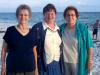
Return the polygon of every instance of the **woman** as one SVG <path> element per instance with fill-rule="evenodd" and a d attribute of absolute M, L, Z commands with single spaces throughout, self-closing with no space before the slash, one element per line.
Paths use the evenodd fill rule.
<path fill-rule="evenodd" d="M 63 53 L 64 69 L 64 75 L 86 75 L 88 70 L 89 71 L 90 71 L 92 67 L 92 49 L 93 45 L 92 40 L 89 33 L 87 28 L 84 24 L 80 23 L 79 24 L 78 17 L 78 12 L 76 8 L 72 6 L 70 6 L 66 8 L 63 14 L 64 18 L 66 22 L 67 23 L 62 24 L 61 27 L 62 34 L 63 48 Z"/>
<path fill-rule="evenodd" d="M 37 57 L 36 53 L 36 49 L 33 49 L 33 48 L 35 44 L 35 37 L 34 32 L 32 32 L 29 28 L 29 26 L 28 21 L 30 20 L 32 13 L 31 15 L 31 10 L 29 6 L 27 5 L 23 5 L 25 4 L 21 5 L 17 8 L 16 12 L 16 16 L 18 21 L 18 25 L 16 26 L 12 26 L 8 28 L 7 29 L 7 30 L 3 38 L 4 39 L 3 44 L 1 55 L 2 59 L 2 62 L 1 75 L 6 75 L 4 74 L 9 75 L 36 75 L 36 73 L 39 74 L 35 71 L 37 71 L 37 65 L 36 67 L 37 62 L 36 57 L 37 59 L 36 55 Z M 6 51 L 8 53 L 7 58 L 6 57 Z M 5 57 L 6 58 L 6 61 L 5 61 Z M 6 63 L 6 67 L 5 64 L 5 63 Z"/>
<path fill-rule="evenodd" d="M 43 9 L 43 14 L 44 18 L 42 22 L 40 22 L 33 26 L 32 30 L 36 30 L 34 32 L 36 33 L 37 37 L 37 42 L 38 58 L 38 62 L 39 66 L 38 64 L 39 69 L 38 67 L 39 71 L 39 75 L 61 75 L 61 69 L 59 61 L 60 61 L 60 57 L 61 53 L 60 54 L 61 50 L 60 51 L 61 44 L 61 40 L 60 35 L 59 28 L 55 22 L 56 13 L 56 9 L 54 5 L 52 4 L 47 4 Z M 46 74 L 43 73 L 45 72 Z"/>

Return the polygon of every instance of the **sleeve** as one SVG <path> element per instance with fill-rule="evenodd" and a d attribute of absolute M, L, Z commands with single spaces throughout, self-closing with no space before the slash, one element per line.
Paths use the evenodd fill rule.
<path fill-rule="evenodd" d="M 9 29 L 8 27 L 3 37 L 3 39 L 4 39 L 6 43 L 8 43 L 9 37 Z"/>
<path fill-rule="evenodd" d="M 87 49 L 95 47 L 93 46 L 93 42 L 90 34 L 88 29 L 86 27 L 86 29 L 87 33 L 86 31 L 87 35 L 87 40 L 86 38 L 87 44 Z"/>
<path fill-rule="evenodd" d="M 37 45 L 38 41 L 38 37 L 37 33 L 39 33 L 35 24 L 32 28 L 32 32 L 34 40 L 34 45 Z"/>

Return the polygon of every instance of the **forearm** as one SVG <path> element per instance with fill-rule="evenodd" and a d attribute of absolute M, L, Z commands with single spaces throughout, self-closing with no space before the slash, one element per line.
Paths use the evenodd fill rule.
<path fill-rule="evenodd" d="M 92 70 L 93 60 L 93 49 L 91 48 L 89 49 L 88 58 L 88 71 L 91 71 Z"/>
<path fill-rule="evenodd" d="M 6 65 L 5 64 L 6 52 L 5 48 L 2 48 L 1 55 L 1 59 L 2 65 Z"/>
<path fill-rule="evenodd" d="M 89 50 L 89 57 L 88 58 L 89 62 L 91 62 L 92 64 L 93 60 L 93 49 L 91 47 Z"/>
<path fill-rule="evenodd" d="M 1 60 L 3 66 L 5 64 L 6 54 L 7 48 L 7 44 L 3 39 L 3 42 L 1 54 Z"/>
<path fill-rule="evenodd" d="M 33 50 L 34 52 L 35 64 L 36 70 L 38 68 L 37 65 L 37 56 L 36 45 Z"/>

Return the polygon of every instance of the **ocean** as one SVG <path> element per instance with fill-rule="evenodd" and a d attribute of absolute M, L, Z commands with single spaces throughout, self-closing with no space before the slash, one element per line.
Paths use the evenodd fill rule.
<path fill-rule="evenodd" d="M 78 17 L 79 21 L 80 21 L 84 23 L 89 26 L 91 26 L 98 18 L 100 21 L 100 12 L 80 12 L 79 15 L 79 19 Z M 16 24 L 17 23 L 16 14 L 14 13 L 0 13 L 0 23 L 4 23 L 8 24 L 6 23 L 12 24 Z M 40 21 L 42 21 L 43 17 L 43 14 L 40 12 L 33 12 L 32 15 L 32 17 L 29 23 L 30 23 L 30 27 L 31 26 Z M 59 24 L 57 25 L 61 25 L 64 21 L 63 14 L 62 12 L 58 12 L 56 18 L 56 22 Z"/>
<path fill-rule="evenodd" d="M 92 27 L 96 20 L 99 19 L 100 21 L 100 12 L 79 12 L 79 18 L 78 18 L 80 22 L 81 22 L 87 25 L 90 31 L 91 33 L 92 31 Z M 16 14 L 14 13 L 0 13 L 0 31 L 6 31 L 6 28 L 13 25 L 17 25 L 17 23 Z M 93 70 L 95 73 L 99 73 L 95 75 L 100 75 L 100 63 L 99 65 L 100 59 L 100 42 L 96 42 L 98 43 L 94 43 L 94 48 L 93 63 L 94 61 L 93 66 Z M 31 27 L 38 22 L 43 20 L 43 14 L 40 12 L 33 12 L 32 15 L 32 17 L 30 21 L 29 22 L 30 27 Z M 65 22 L 63 21 L 65 21 L 63 17 L 63 13 L 62 12 L 58 12 L 56 17 L 56 21 L 59 26 L 63 23 Z M 1 53 L 2 41 L 3 41 L 2 38 L 4 34 L 5 33 L 0 33 L 0 55 Z M 0 71 L 1 69 L 1 55 L 0 56 Z M 99 30 L 99 36 L 98 37 L 100 41 L 100 29 Z M 100 28 L 100 24 L 99 27 Z"/>

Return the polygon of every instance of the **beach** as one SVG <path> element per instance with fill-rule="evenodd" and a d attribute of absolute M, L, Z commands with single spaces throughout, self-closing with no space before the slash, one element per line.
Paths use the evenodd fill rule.
<path fill-rule="evenodd" d="M 0 72 L 1 70 L 1 52 L 3 39 L 2 39 L 4 35 L 7 28 L 7 27 L 11 26 L 15 25 L 13 26 L 17 25 L 16 19 L 13 17 L 15 17 L 14 14 L 2 14 L 1 12 L 0 17 Z M 93 53 L 93 68 L 91 72 L 92 72 L 92 75 L 100 75 L 100 28 L 99 26 L 98 39 L 97 40 L 93 40 L 94 44 Z M 94 22 L 95 24 L 96 19 L 99 19 L 100 21 L 100 13 L 80 13 L 79 21 L 82 22 L 88 26 L 89 31 L 92 37 L 92 28 Z M 36 13 L 34 14 L 33 15 L 32 20 L 30 22 L 30 28 L 36 23 L 42 20 L 42 14 L 40 13 L 41 14 L 37 13 Z M 61 25 L 64 21 L 62 17 L 62 13 L 58 13 L 57 16 L 57 24 L 60 25 Z M 5 15 L 7 15 L 7 18 L 5 18 Z M 37 15 L 38 14 L 40 15 Z"/>
<path fill-rule="evenodd" d="M 93 67 L 92 71 L 93 75 L 100 75 L 100 32 L 98 33 L 98 37 L 97 41 L 93 40 L 94 42 L 93 55 Z M 2 39 L 4 35 L 5 32 L 1 32 L 3 33 L 0 33 L 0 53 L 1 55 L 1 51 L 3 39 Z M 7 29 L 7 25 L 6 27 L 4 26 L 2 26 L 2 30 L 3 29 L 2 31 L 4 31 Z M 90 31 L 91 37 L 92 35 L 92 31 Z M 1 68 L 1 63 L 0 64 L 0 68 Z M 0 55 L 0 57 L 1 57 L 1 56 Z M 1 61 L 1 58 L 0 60 Z M 1 70 L 2 69 L 0 69 L 0 70 Z"/>

